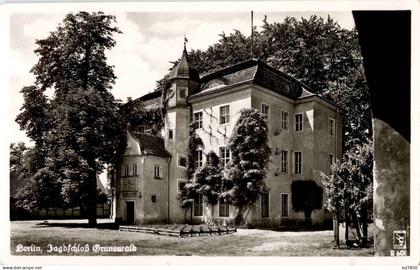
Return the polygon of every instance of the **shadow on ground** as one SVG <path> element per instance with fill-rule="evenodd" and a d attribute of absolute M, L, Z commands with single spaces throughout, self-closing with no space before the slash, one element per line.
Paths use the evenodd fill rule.
<path fill-rule="evenodd" d="M 33 227 L 41 228 L 44 227 L 54 227 L 75 228 L 92 228 L 103 229 L 118 230 L 119 226 L 119 225 L 111 221 L 109 222 L 105 222 L 99 223 L 93 226 L 89 225 L 86 221 L 86 223 L 82 223 L 68 222 L 69 223 L 63 222 L 54 222 L 45 221 L 34 224 Z"/>

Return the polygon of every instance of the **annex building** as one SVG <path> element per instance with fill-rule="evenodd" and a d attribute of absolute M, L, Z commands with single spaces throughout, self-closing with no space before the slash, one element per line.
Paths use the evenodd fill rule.
<path fill-rule="evenodd" d="M 267 173 L 266 182 L 269 192 L 262 195 L 247 217 L 248 223 L 257 226 L 292 226 L 299 220 L 304 220 L 304 213 L 294 211 L 292 204 L 291 184 L 297 180 L 312 180 L 322 187 L 320 172 L 328 172 L 331 162 L 342 154 L 342 111 L 334 104 L 313 93 L 297 80 L 257 60 L 253 59 L 224 68 L 211 73 L 202 75 L 189 63 L 185 46 L 181 59 L 173 68 L 169 76 L 170 86 L 167 96 L 168 103 L 161 136 L 153 136 L 127 131 L 127 147 L 116 169 L 114 206 L 116 219 L 129 224 L 162 223 L 189 223 L 189 213 L 185 220 L 185 210 L 181 208 L 178 197 L 183 187 L 187 182 L 186 168 L 187 164 L 187 144 L 190 121 L 196 121 L 198 125 L 197 132 L 205 146 L 197 152 L 198 166 L 202 166 L 206 161 L 206 153 L 213 151 L 218 154 L 222 164 L 226 165 L 230 159 L 230 153 L 227 147 L 228 140 L 242 108 L 256 108 L 266 115 L 269 123 L 269 144 L 272 150 Z M 220 222 L 232 218 L 235 212 L 234 206 L 221 202 L 214 207 L 213 218 Z M 193 221 L 204 222 L 210 213 L 201 197 L 197 197 L 192 208 Z M 154 92 L 139 98 L 147 106 L 155 106 L 161 102 L 161 92 Z M 321 225 L 330 217 L 325 208 L 312 211 L 313 224 Z M 326 197 L 324 190 L 323 202 Z"/>

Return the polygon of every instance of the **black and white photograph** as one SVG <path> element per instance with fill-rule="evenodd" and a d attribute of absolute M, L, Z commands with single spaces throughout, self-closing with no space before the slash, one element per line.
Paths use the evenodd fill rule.
<path fill-rule="evenodd" d="M 416 40 L 413 29 L 417 5 L 409 1 L 405 8 L 397 5 L 363 7 L 316 5 L 312 7 L 274 2 L 139 3 L 131 7 L 114 3 L 53 7 L 49 4 L 5 5 L 6 36 L 5 67 L 5 127 L 8 131 L 3 140 L 9 163 L 2 182 L 4 220 L 2 266 L 23 266 L 24 258 L 38 258 L 32 265 L 35 270 L 54 258 L 75 263 L 80 256 L 118 258 L 169 258 L 176 256 L 182 260 L 243 257 L 254 258 L 347 257 L 372 263 L 404 259 L 396 269 L 417 269 L 419 262 L 419 187 L 411 143 L 416 115 L 412 64 L 418 62 L 418 53 L 412 45 Z"/>

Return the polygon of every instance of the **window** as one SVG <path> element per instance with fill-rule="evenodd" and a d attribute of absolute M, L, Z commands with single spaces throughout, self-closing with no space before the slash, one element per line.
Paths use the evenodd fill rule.
<path fill-rule="evenodd" d="M 302 152 L 294 152 L 294 160 L 295 164 L 294 173 L 297 174 L 301 174 L 302 172 Z"/>
<path fill-rule="evenodd" d="M 130 190 L 129 185 L 128 179 L 126 178 L 122 180 L 122 190 L 124 191 L 128 191 Z"/>
<path fill-rule="evenodd" d="M 281 128 L 287 130 L 288 128 L 288 112 L 284 111 L 282 111 L 281 114 Z"/>
<path fill-rule="evenodd" d="M 196 162 L 196 168 L 198 168 L 202 167 L 203 163 L 203 154 L 202 150 L 197 150 L 196 153 L 197 151 Z"/>
<path fill-rule="evenodd" d="M 289 215 L 288 194 L 281 194 L 281 216 L 284 217 L 288 217 Z"/>
<path fill-rule="evenodd" d="M 178 156 L 178 166 L 181 167 L 185 167 L 186 169 L 187 165 L 187 161 L 186 157 L 179 155 Z"/>
<path fill-rule="evenodd" d="M 224 200 L 219 200 L 219 217 L 229 217 L 229 204 Z"/>
<path fill-rule="evenodd" d="M 185 98 L 186 96 L 187 87 L 186 89 L 185 87 L 180 88 L 182 87 L 178 88 L 179 93 L 179 97 L 181 98 Z"/>
<path fill-rule="evenodd" d="M 220 147 L 219 150 L 219 155 L 220 161 L 224 168 L 226 168 L 228 163 L 229 163 L 230 159 L 230 150 L 226 147 Z"/>
<path fill-rule="evenodd" d="M 193 213 L 194 211 L 194 216 L 202 216 L 203 214 L 203 198 L 201 194 L 197 194 L 194 198 L 194 206 Z"/>
<path fill-rule="evenodd" d="M 282 150 L 281 153 L 281 172 L 286 173 L 287 173 L 288 169 L 288 151 L 284 150 Z"/>
<path fill-rule="evenodd" d="M 138 175 L 137 172 L 137 164 L 132 164 L 133 176 L 137 176 Z"/>
<path fill-rule="evenodd" d="M 168 131 L 168 137 L 169 139 L 173 139 L 173 131 L 174 130 L 170 129 Z"/>
<path fill-rule="evenodd" d="M 124 178 L 122 181 L 122 187 L 123 191 L 136 191 L 137 187 L 136 189 L 136 183 L 135 179 L 131 178 Z"/>
<path fill-rule="evenodd" d="M 264 218 L 269 217 L 269 193 L 262 193 L 261 196 L 261 217 Z"/>
<path fill-rule="evenodd" d="M 126 166 L 125 165 L 121 165 L 120 175 L 121 177 L 125 177 L 126 175 Z"/>
<path fill-rule="evenodd" d="M 127 169 L 127 176 L 133 176 L 133 171 L 134 167 L 129 165 L 126 165 Z"/>
<path fill-rule="evenodd" d="M 261 106 L 261 112 L 267 119 L 269 116 L 269 108 L 270 106 L 266 104 L 262 103 Z"/>
<path fill-rule="evenodd" d="M 179 180 L 178 178 L 178 192 L 181 193 L 183 189 L 184 189 L 186 184 L 187 184 L 187 180 Z"/>
<path fill-rule="evenodd" d="M 303 129 L 303 114 L 301 113 L 297 114 L 295 114 L 295 131 L 302 131 Z"/>
<path fill-rule="evenodd" d="M 330 118 L 329 119 L 329 135 L 334 136 L 335 134 L 335 120 Z"/>
<path fill-rule="evenodd" d="M 229 109 L 229 105 L 225 105 L 227 106 L 221 106 L 220 109 L 220 118 L 219 123 L 221 124 L 225 124 L 229 123 L 230 119 L 230 114 L 229 116 L 230 111 Z"/>
<path fill-rule="evenodd" d="M 155 165 L 154 168 L 154 178 L 160 179 L 161 177 L 162 179 L 161 174 L 161 167 L 159 165 Z"/>
<path fill-rule="evenodd" d="M 197 128 L 202 128 L 203 126 L 203 112 L 197 112 L 195 113 L 194 114 L 194 122 L 198 123 L 197 124 Z"/>
<path fill-rule="evenodd" d="M 332 173 L 331 166 L 333 164 L 334 160 L 334 155 L 330 154 L 329 153 L 328 164 L 328 169 L 330 174 Z"/>
<path fill-rule="evenodd" d="M 152 196 L 151 194 L 151 199 L 152 203 L 156 203 L 157 201 L 157 195 L 153 194 Z"/>

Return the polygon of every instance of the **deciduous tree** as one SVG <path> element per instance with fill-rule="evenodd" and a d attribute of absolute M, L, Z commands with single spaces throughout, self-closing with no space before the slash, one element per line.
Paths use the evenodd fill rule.
<path fill-rule="evenodd" d="M 48 128 L 46 133 L 38 132 L 36 116 L 32 111 L 37 108 L 31 98 L 26 99 L 21 114 L 17 120 L 28 133 L 42 134 L 30 138 L 42 141 L 46 156 L 45 162 L 35 175 L 57 184 L 61 187 L 61 195 L 66 206 L 73 206 L 77 204 L 89 212 L 89 224 L 96 225 L 96 177 L 103 169 L 105 164 L 113 162 L 118 156 L 124 140 L 125 127 L 113 95 L 109 92 L 116 78 L 113 71 L 113 67 L 106 63 L 105 51 L 115 46 L 115 42 L 111 35 L 121 33 L 117 27 L 113 26 L 116 17 L 99 12 L 80 12 L 75 14 L 71 13 L 66 16 L 61 24 L 46 38 L 36 42 L 38 47 L 35 51 L 39 59 L 31 71 L 36 76 L 35 86 L 31 87 L 29 94 L 36 93 L 35 97 L 42 101 L 44 91 L 50 88 L 54 90 L 54 96 L 52 100 L 43 103 L 48 110 L 45 117 Z"/>
<path fill-rule="evenodd" d="M 368 233 L 367 226 L 368 220 L 372 213 L 373 195 L 373 150 L 372 141 L 368 140 L 367 142 L 349 149 L 343 156 L 341 160 L 338 160 L 331 165 L 331 174 L 321 173 L 327 197 L 325 205 L 327 209 L 334 213 L 338 223 L 341 215 L 344 215 L 346 222 L 346 240 L 348 240 L 348 227 L 351 220 L 357 233 L 357 237 L 361 245 L 365 247 L 367 244 Z M 362 230 L 359 229 L 361 224 Z"/>
<path fill-rule="evenodd" d="M 222 179 L 223 177 L 219 162 L 219 157 L 211 150 L 207 155 L 207 159 L 205 165 L 201 168 L 195 173 L 195 182 L 198 186 L 197 193 L 202 194 L 204 202 L 210 207 L 210 220 L 207 222 L 211 224 L 214 223 L 213 218 L 214 209 L 214 205 L 218 203 L 222 189 Z"/>
<path fill-rule="evenodd" d="M 304 211 L 305 217 L 308 222 L 311 218 L 311 214 L 313 210 L 322 208 L 322 200 L 323 188 L 319 186 L 312 180 L 297 180 L 292 183 L 291 187 L 292 195 L 292 204 L 295 211 Z"/>
<path fill-rule="evenodd" d="M 226 170 L 226 178 L 224 182 L 224 186 L 227 190 L 221 196 L 228 199 L 231 203 L 239 209 L 235 218 L 236 224 L 242 223 L 244 211 L 248 213 L 250 206 L 256 202 L 260 194 L 267 189 L 264 181 L 267 171 L 267 166 L 271 151 L 268 145 L 268 126 L 266 118 L 257 109 L 241 109 L 239 118 L 234 127 L 228 146 L 231 153 L 231 159 Z"/>

